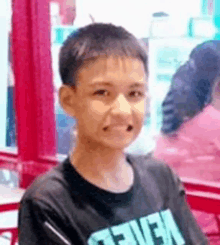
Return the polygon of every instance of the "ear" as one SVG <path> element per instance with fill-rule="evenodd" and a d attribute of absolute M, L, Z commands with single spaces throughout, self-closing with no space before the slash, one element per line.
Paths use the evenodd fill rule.
<path fill-rule="evenodd" d="M 75 89 L 71 87 L 66 85 L 62 85 L 59 90 L 59 101 L 62 107 L 66 113 L 72 117 L 76 116 L 75 115 L 76 103 L 75 104 L 76 98 L 76 93 Z"/>

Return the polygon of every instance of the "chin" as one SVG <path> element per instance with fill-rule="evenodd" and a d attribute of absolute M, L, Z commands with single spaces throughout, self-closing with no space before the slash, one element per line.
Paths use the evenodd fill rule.
<path fill-rule="evenodd" d="M 116 150 L 120 150 L 124 151 L 134 140 L 135 139 L 128 139 L 130 140 L 118 141 L 106 141 L 102 143 L 104 143 L 103 145 L 107 148 L 115 149 Z"/>

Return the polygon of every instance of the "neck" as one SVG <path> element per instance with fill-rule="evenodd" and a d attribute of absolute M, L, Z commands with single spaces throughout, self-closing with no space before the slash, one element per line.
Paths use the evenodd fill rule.
<path fill-rule="evenodd" d="M 83 175 L 94 176 L 100 177 L 110 173 L 112 174 L 116 173 L 120 170 L 123 165 L 127 164 L 126 161 L 126 157 L 122 149 L 114 149 L 106 147 L 101 146 L 98 144 L 93 142 L 85 144 L 85 142 L 79 142 L 79 140 L 76 147 L 74 150 L 71 155 L 71 162 L 75 168 L 79 170 L 79 172 L 83 174 Z"/>
<path fill-rule="evenodd" d="M 86 180 L 102 189 L 109 191 L 118 193 L 127 191 L 133 184 L 134 180 L 134 174 L 133 169 L 130 164 L 126 161 L 126 157 L 122 149 L 117 149 L 101 145 L 97 142 L 92 142 L 91 140 L 87 139 L 78 138 L 76 147 L 72 153 L 70 158 L 71 163 L 80 175 Z"/>

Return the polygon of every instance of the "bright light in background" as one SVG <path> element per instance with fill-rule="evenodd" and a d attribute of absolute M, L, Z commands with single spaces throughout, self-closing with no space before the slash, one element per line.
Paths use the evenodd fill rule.
<path fill-rule="evenodd" d="M 103 22 L 112 23 L 116 25 L 120 25 L 124 27 L 135 35 L 139 38 L 143 37 L 148 36 L 149 22 L 150 22 L 151 14 L 148 1 L 139 0 L 133 1 L 135 0 L 113 0 L 109 1 L 97 0 L 77 0 L 76 3 L 76 19 L 74 24 L 77 26 L 82 26 L 88 24 L 92 22 L 89 17 L 90 13 L 94 18 L 96 22 Z"/>
<path fill-rule="evenodd" d="M 74 24 L 78 27 L 86 25 L 93 22 L 90 15 L 95 19 L 95 22 L 104 22 L 111 23 L 125 27 L 127 30 L 131 32 L 138 38 L 148 37 L 149 33 L 150 22 L 152 18 L 153 13 L 162 11 L 167 13 L 174 17 L 181 18 L 185 19 L 191 16 L 199 16 L 201 12 L 200 5 L 201 5 L 200 0 L 134 0 L 113 0 L 109 1 L 105 0 L 76 0 L 76 19 Z"/>
<path fill-rule="evenodd" d="M 172 16 L 177 16 L 180 18 L 192 16 L 199 16 L 201 13 L 201 0 L 153 0 L 155 1 L 146 0 L 151 6 L 151 8 L 153 12 L 157 12 L 162 11 L 167 13 Z"/>
<path fill-rule="evenodd" d="M 0 108 L 1 113 L 0 130 L 0 148 L 4 148 L 6 144 L 6 130 L 7 104 L 7 83 L 9 66 L 8 57 L 9 31 L 10 33 L 11 25 L 11 21 L 10 23 L 11 15 L 11 1 L 7 0 L 3 1 L 0 1 L 0 28 L 1 32 L 0 47 L 0 51 L 1 55 L 0 58 L 0 70 L 1 78 L 0 89 L 1 93 Z"/>

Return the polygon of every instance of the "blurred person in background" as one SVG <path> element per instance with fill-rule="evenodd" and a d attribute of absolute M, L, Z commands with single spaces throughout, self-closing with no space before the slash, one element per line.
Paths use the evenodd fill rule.
<path fill-rule="evenodd" d="M 218 182 L 220 179 L 220 42 L 219 40 L 205 42 L 195 47 L 192 51 L 187 62 L 182 65 L 173 76 L 170 89 L 164 100 L 162 105 L 163 121 L 161 131 L 154 153 L 155 157 L 164 161 L 174 168 L 177 173 L 182 177 L 188 177 L 208 181 L 214 181 Z M 220 244 L 220 217 L 196 211 L 194 214 L 205 233 L 217 233 L 219 235 L 215 236 L 215 240 L 212 244 Z"/>

